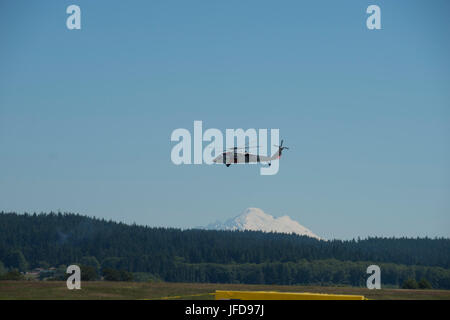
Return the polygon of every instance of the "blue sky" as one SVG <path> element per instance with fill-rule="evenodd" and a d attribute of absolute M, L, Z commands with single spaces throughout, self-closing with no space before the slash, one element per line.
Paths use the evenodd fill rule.
<path fill-rule="evenodd" d="M 59 210 L 155 226 L 193 227 L 235 216 L 248 207 L 258 207 L 275 216 L 289 215 L 322 237 L 346 239 L 361 236 L 450 236 L 450 59 L 448 1 L 141 1 L 41 1 L 7 0 L 0 3 L 0 210 L 23 212 Z M 276 176 L 260 176 L 258 166 L 175 166 L 170 160 L 170 135 L 175 128 L 193 129 L 193 120 L 202 120 L 205 128 L 278 128 L 290 150 L 285 153 Z M 82 30 L 66 29 L 66 7 L 72 4 L 80 5 L 82 13 Z M 382 30 L 371 31 L 366 28 L 366 9 L 372 3 L 381 7 Z"/>

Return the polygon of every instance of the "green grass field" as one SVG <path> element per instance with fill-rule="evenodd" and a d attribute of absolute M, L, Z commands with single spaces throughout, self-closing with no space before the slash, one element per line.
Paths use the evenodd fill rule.
<path fill-rule="evenodd" d="M 106 282 L 102 281 L 94 282 L 82 282 L 82 290 L 68 290 L 65 282 L 49 281 L 0 281 L 0 299 L 6 300 L 21 299 L 58 299 L 80 299 L 84 300 L 101 299 L 215 299 L 211 294 L 217 290 L 233 290 L 299 292 L 363 295 L 369 299 L 440 299 L 450 300 L 450 290 L 412 290 L 392 289 L 370 290 L 364 288 L 346 287 L 295 286 L 261 285 L 227 284 L 181 283 L 170 283 Z"/>

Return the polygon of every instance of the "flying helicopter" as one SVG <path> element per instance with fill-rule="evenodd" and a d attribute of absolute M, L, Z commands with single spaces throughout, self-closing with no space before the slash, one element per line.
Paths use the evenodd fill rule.
<path fill-rule="evenodd" d="M 280 145 L 273 145 L 279 149 L 271 156 L 264 156 L 257 154 L 253 154 L 249 153 L 248 149 L 253 148 L 259 148 L 257 147 L 248 147 L 240 148 L 236 147 L 225 150 L 222 154 L 218 155 L 213 161 L 214 163 L 219 164 L 224 164 L 228 167 L 232 164 L 237 164 L 244 163 L 242 164 L 253 163 L 266 163 L 271 167 L 271 161 L 275 160 L 280 159 L 283 150 L 289 150 L 289 147 L 283 147 L 283 140 L 282 138 Z M 243 152 L 239 152 L 239 150 L 244 150 Z"/>

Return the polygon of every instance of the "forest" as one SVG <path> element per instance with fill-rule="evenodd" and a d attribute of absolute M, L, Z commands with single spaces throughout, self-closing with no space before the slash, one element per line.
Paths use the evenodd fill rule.
<path fill-rule="evenodd" d="M 186 230 L 132 225 L 69 213 L 43 213 L 23 214 L 0 212 L 0 274 L 13 270 L 23 273 L 39 267 L 46 269 L 53 267 L 60 271 L 59 278 L 64 277 L 64 267 L 71 264 L 80 264 L 84 280 L 104 279 L 129 281 L 135 278 L 174 282 L 245 283 L 252 284 L 304 284 L 365 286 L 368 275 L 365 270 L 373 263 L 381 267 L 381 280 L 383 286 L 398 287 L 409 281 L 424 281 L 434 288 L 450 289 L 450 238 L 389 238 L 373 237 L 365 239 L 341 240 L 318 240 L 304 236 L 250 231 L 217 231 L 197 229 Z"/>

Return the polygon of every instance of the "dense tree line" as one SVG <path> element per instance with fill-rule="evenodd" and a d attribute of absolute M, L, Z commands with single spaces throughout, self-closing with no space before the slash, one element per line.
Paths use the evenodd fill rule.
<path fill-rule="evenodd" d="M 360 240 L 343 241 L 339 240 L 322 241 L 302 236 L 259 232 L 235 231 L 185 230 L 128 225 L 69 213 L 31 214 L 20 214 L 0 212 L 0 258 L 5 268 L 14 268 L 23 271 L 40 266 L 56 266 L 77 263 L 92 267 L 96 270 L 106 270 L 111 278 L 121 277 L 113 270 L 147 273 L 166 281 L 227 282 L 282 284 L 338 284 L 365 285 L 366 269 L 369 264 L 378 264 L 382 269 L 382 280 L 383 284 L 400 285 L 407 279 L 426 279 L 436 288 L 450 288 L 450 239 L 408 238 L 371 238 Z"/>
<path fill-rule="evenodd" d="M 366 270 L 374 262 L 364 262 L 340 261 L 332 259 L 330 260 L 317 260 L 311 261 L 303 260 L 296 262 L 277 262 L 257 264 L 176 264 L 173 270 L 169 273 L 163 274 L 168 281 L 203 282 L 236 283 L 259 284 L 274 284 L 291 285 L 295 284 L 336 285 L 366 286 L 367 275 Z M 419 279 L 430 283 L 430 287 L 450 289 L 450 270 L 437 267 L 409 266 L 387 263 L 380 263 L 382 284 L 401 287 L 405 281 Z"/>

